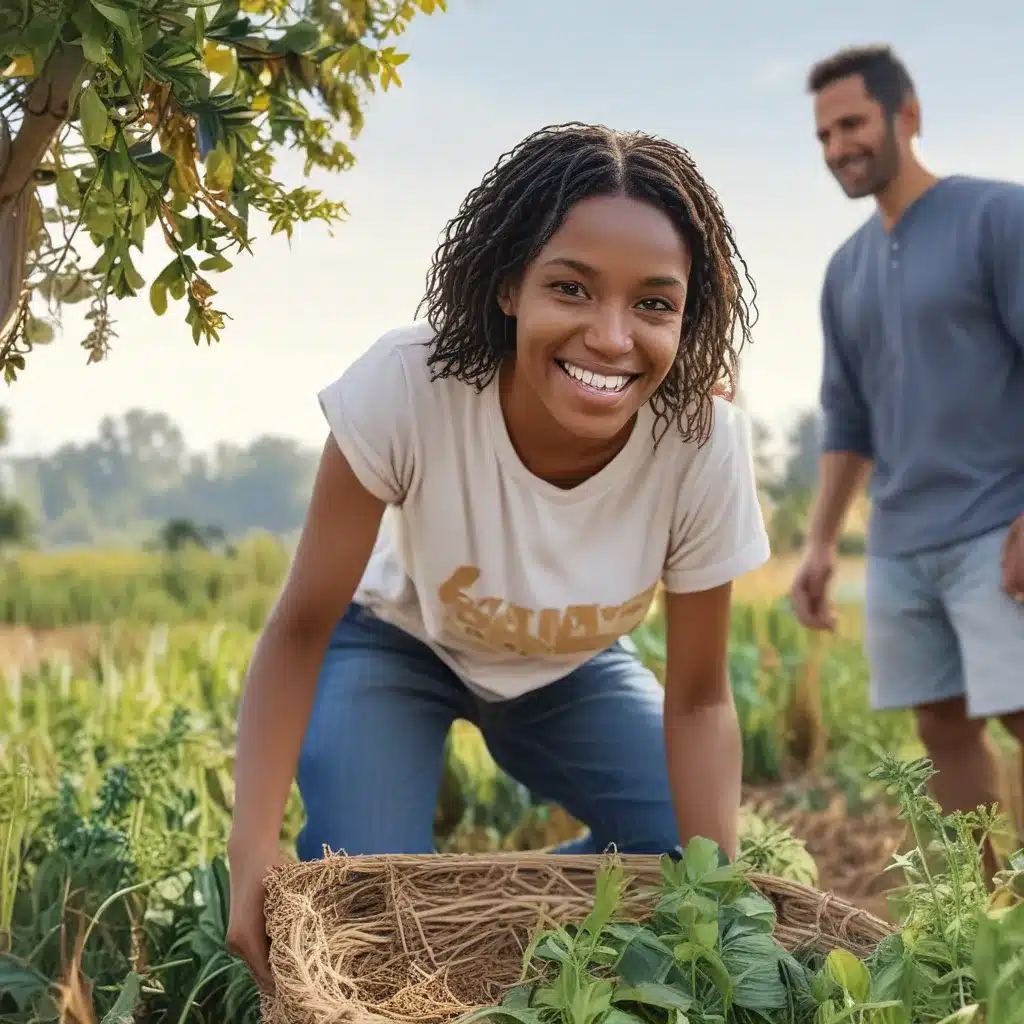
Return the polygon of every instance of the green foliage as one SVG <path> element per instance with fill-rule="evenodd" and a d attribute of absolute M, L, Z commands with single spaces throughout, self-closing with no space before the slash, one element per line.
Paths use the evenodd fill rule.
<path fill-rule="evenodd" d="M 747 871 L 787 879 L 815 888 L 818 882 L 818 869 L 803 840 L 794 835 L 791 829 L 773 820 L 769 815 L 756 812 L 752 807 L 743 807 L 741 814 L 737 865 Z"/>
<path fill-rule="evenodd" d="M 7 547 L 16 547 L 26 545 L 33 538 L 33 524 L 28 511 L 24 505 L 19 502 L 0 496 L 0 549 Z"/>
<path fill-rule="evenodd" d="M 1002 876 L 992 897 L 985 899 L 980 840 L 999 823 L 991 812 L 943 817 L 923 789 L 933 771 L 927 761 L 903 762 L 890 755 L 873 772 L 896 795 L 920 845 L 894 865 L 913 869 L 898 933 L 884 939 L 865 962 L 847 950 L 789 952 L 774 939 L 775 907 L 747 881 L 743 865 L 731 865 L 713 842 L 697 837 L 673 858 L 662 858 L 662 884 L 649 917 L 640 921 L 619 919 L 629 884 L 617 859 L 611 857 L 600 871 L 592 910 L 580 924 L 563 924 L 536 934 L 525 951 L 522 981 L 498 1006 L 485 1007 L 461 1018 L 458 1024 L 713 1024 L 946 1024 L 973 1019 L 986 1024 L 1020 1024 L 1024 1017 L 1024 855 Z M 933 829 L 937 840 L 928 844 L 924 829 Z"/>
<path fill-rule="evenodd" d="M 350 148 L 332 134 L 341 125 L 354 138 L 362 127 L 366 95 L 401 83 L 398 69 L 407 57 L 394 44 L 416 14 L 445 9 L 445 0 L 308 0 L 291 4 L 276 0 L 228 0 L 199 5 L 182 0 L 26 0 L 0 8 L 0 69 L 8 68 L 0 89 L 0 111 L 21 110 L 21 123 L 5 178 L 0 177 L 0 216 L 24 187 L 39 186 L 28 205 L 26 286 L 55 308 L 66 302 L 89 301 L 90 332 L 82 343 L 91 362 L 104 358 L 114 334 L 107 300 L 138 295 L 147 285 L 135 262 L 148 234 L 155 234 L 168 250 L 169 261 L 148 285 L 152 308 L 163 315 L 170 300 L 183 301 L 194 342 L 217 340 L 226 322 L 208 275 L 229 270 L 238 253 L 250 252 L 254 211 L 290 239 L 297 224 L 320 220 L 329 227 L 343 218 L 346 208 L 304 185 L 289 189 L 275 175 L 277 154 L 287 148 L 303 154 L 306 170 L 344 171 L 355 162 Z M 16 377 L 34 340 L 27 300 L 22 302 L 12 323 L 1 309 L 0 359 L 8 382 Z M 33 116 L 33 99 L 59 114 L 57 119 Z M 85 258 L 75 237 L 86 236 L 99 258 Z M 34 151 L 43 159 L 33 168 L 14 158 Z"/>
<path fill-rule="evenodd" d="M 612 858 L 599 872 L 593 909 L 583 922 L 543 931 L 534 938 L 524 957 L 524 983 L 510 992 L 500 1006 L 483 1008 L 461 1018 L 459 1024 L 488 1020 L 506 1024 L 758 1024 L 811 1024 L 823 1018 L 821 1007 L 856 1009 L 862 1017 L 898 1005 L 895 1001 L 870 1001 L 870 977 L 864 964 L 850 954 L 832 953 L 818 966 L 785 950 L 774 938 L 775 909 L 747 880 L 741 868 L 729 864 L 713 842 L 699 838 L 692 840 L 676 860 L 663 857 L 661 890 L 648 920 L 626 923 L 618 919 L 627 883 L 621 864 Z"/>
<path fill-rule="evenodd" d="M 0 478 L 0 551 L 12 547 L 18 547 L 26 545 L 33 539 L 34 527 L 30 513 L 23 503 L 4 495 L 2 478 Z M 0 452 L 7 444 L 9 439 L 8 418 L 5 410 L 0 407 Z M 0 463 L 0 472 L 6 468 Z"/>
<path fill-rule="evenodd" d="M 906 712 L 878 712 L 871 710 L 867 685 L 868 669 L 863 648 L 860 611 L 853 608 L 836 636 L 815 649 L 807 632 L 799 626 L 784 602 L 735 602 L 730 632 L 729 675 L 742 734 L 744 783 L 753 785 L 780 781 L 807 762 L 807 754 L 797 728 L 809 691 L 816 703 L 821 718 L 812 725 L 823 730 L 824 772 L 837 782 L 854 811 L 878 795 L 882 787 L 867 780 L 868 772 L 888 750 L 910 755 L 918 749 L 912 717 Z M 641 655 L 660 677 L 666 655 L 663 616 L 655 614 L 632 635 Z"/>

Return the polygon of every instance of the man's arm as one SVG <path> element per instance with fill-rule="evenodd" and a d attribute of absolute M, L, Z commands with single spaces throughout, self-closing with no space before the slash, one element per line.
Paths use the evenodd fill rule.
<path fill-rule="evenodd" d="M 822 382 L 820 392 L 824 431 L 818 490 L 810 518 L 808 534 L 809 545 L 830 547 L 835 544 L 854 495 L 867 476 L 873 455 L 869 409 L 849 350 L 839 330 L 835 313 L 831 268 L 822 291 L 821 318 L 824 345 Z"/>
<path fill-rule="evenodd" d="M 1024 186 L 1002 181 L 986 205 L 982 236 L 983 255 L 997 310 L 1004 327 L 1024 352 Z M 1010 595 L 1024 603 L 1024 508 L 1008 533 L 1002 555 L 1003 586 Z"/>
<path fill-rule="evenodd" d="M 742 773 L 742 739 L 727 672 L 731 583 L 705 591 L 681 594 L 665 593 L 667 648 L 665 712 L 665 734 L 668 769 L 682 845 L 698 835 L 715 841 L 733 861 L 736 856 Z"/>
<path fill-rule="evenodd" d="M 1024 186 L 1009 182 L 999 182 L 985 205 L 981 235 L 982 257 L 991 286 L 997 311 L 1005 328 L 1016 341 L 1024 355 Z"/>

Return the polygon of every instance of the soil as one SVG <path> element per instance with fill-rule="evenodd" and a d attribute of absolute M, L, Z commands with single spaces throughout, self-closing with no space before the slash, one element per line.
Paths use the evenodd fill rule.
<path fill-rule="evenodd" d="M 25 626 L 0 625 L 0 674 L 5 675 L 13 671 L 33 671 L 46 661 L 69 661 L 73 664 L 79 664 L 88 659 L 98 648 L 102 632 L 101 626 L 83 625 L 43 631 L 35 631 Z"/>
<path fill-rule="evenodd" d="M 897 808 L 882 804 L 856 814 L 849 813 L 844 796 L 823 786 L 827 801 L 823 808 L 812 810 L 788 805 L 782 786 L 750 787 L 744 795 L 745 800 L 766 811 L 776 820 L 792 829 L 794 834 L 805 841 L 808 851 L 818 866 L 819 876 L 818 889 L 828 891 L 885 920 L 891 919 L 885 893 L 903 883 L 901 872 L 890 869 L 895 854 L 908 846 L 908 824 L 898 817 Z"/>

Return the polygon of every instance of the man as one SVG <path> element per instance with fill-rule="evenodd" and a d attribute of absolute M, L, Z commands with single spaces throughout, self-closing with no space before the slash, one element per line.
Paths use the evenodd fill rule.
<path fill-rule="evenodd" d="M 986 720 L 998 717 L 1018 740 L 1024 739 L 1024 348 L 1024 186 L 964 176 L 937 177 L 921 164 L 912 146 L 921 124 L 920 105 L 906 68 L 887 46 L 846 49 L 813 67 L 808 81 L 825 163 L 849 198 L 875 197 L 875 213 L 833 254 L 820 297 L 825 352 L 821 396 L 825 426 L 818 495 L 812 512 L 806 551 L 790 592 L 797 617 L 812 630 L 834 628 L 827 590 L 836 560 L 836 539 L 852 498 L 870 470 L 873 509 L 868 538 L 866 638 L 875 708 L 914 707 L 920 736 L 937 770 L 934 793 L 945 811 L 973 809 L 998 798 L 997 769 L 985 736 Z"/>

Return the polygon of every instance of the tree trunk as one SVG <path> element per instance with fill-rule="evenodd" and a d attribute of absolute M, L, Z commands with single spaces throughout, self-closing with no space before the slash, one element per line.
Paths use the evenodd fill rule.
<path fill-rule="evenodd" d="M 6 123 L 0 115 L 0 340 L 5 337 L 18 313 L 20 297 L 24 286 L 27 245 L 28 212 L 35 172 L 61 126 L 68 118 L 70 95 L 84 64 L 81 49 L 75 48 L 56 50 L 28 93 L 22 122 L 16 137 L 12 140 Z"/>

